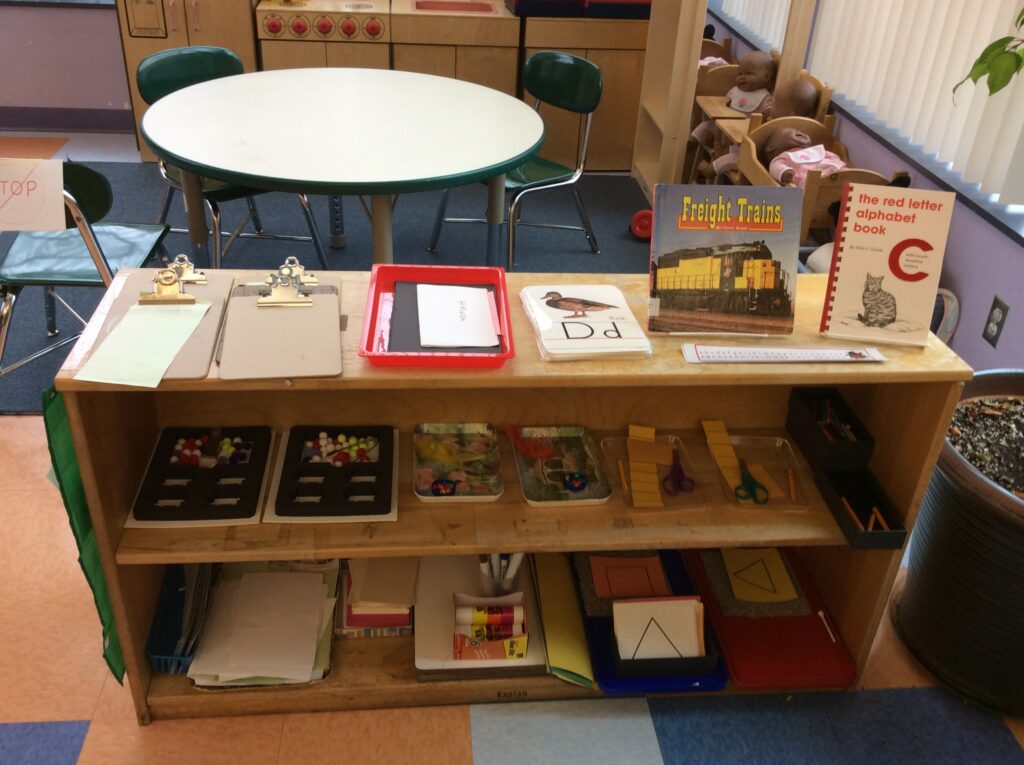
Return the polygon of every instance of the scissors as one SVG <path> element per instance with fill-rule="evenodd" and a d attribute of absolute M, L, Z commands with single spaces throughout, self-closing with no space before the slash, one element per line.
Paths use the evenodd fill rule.
<path fill-rule="evenodd" d="M 674 496 L 682 492 L 689 492 L 695 490 L 695 484 L 694 480 L 687 476 L 682 467 L 678 450 L 673 448 L 673 461 L 671 469 L 662 481 L 662 487 L 667 494 Z"/>
<path fill-rule="evenodd" d="M 739 465 L 741 476 L 741 484 L 735 487 L 734 491 L 737 498 L 741 500 L 753 500 L 754 504 L 762 505 L 767 503 L 769 497 L 769 493 L 765 486 L 758 482 L 749 471 L 746 462 L 740 458 Z"/>

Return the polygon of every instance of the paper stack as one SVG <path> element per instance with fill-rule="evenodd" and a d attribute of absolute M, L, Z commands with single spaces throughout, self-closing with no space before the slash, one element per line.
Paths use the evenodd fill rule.
<path fill-rule="evenodd" d="M 415 593 L 419 562 L 419 558 L 390 558 L 386 559 L 354 559 L 349 562 L 349 568 L 343 574 L 343 583 L 340 625 L 335 630 L 337 634 L 350 638 L 367 637 L 388 637 L 412 634 L 412 607 L 415 601 Z"/>
<path fill-rule="evenodd" d="M 336 602 L 339 561 L 323 564 L 261 562 L 225 565 L 214 591 L 207 626 L 187 675 L 198 686 L 211 687 L 274 685 L 306 683 L 322 679 L 330 667 L 333 615 Z"/>

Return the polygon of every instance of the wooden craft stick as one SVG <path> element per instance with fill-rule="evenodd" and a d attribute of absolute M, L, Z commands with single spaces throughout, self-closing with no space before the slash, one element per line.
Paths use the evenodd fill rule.
<path fill-rule="evenodd" d="M 874 513 L 872 513 L 869 518 L 867 526 L 867 530 L 870 531 L 874 530 L 876 522 L 876 517 Z"/>
<path fill-rule="evenodd" d="M 792 501 L 796 501 L 796 485 L 794 472 L 792 468 L 787 468 L 788 487 L 789 493 L 789 499 Z"/>
<path fill-rule="evenodd" d="M 877 519 L 878 524 L 886 531 L 891 530 L 888 524 L 881 513 L 880 509 L 876 506 L 872 506 L 872 519 Z"/>
<path fill-rule="evenodd" d="M 860 530 L 864 532 L 865 527 L 845 497 L 840 497 L 843 505 L 847 512 Z"/>
<path fill-rule="evenodd" d="M 625 468 L 623 460 L 619 459 L 617 463 L 621 484 L 624 491 L 629 491 L 629 485 L 626 476 Z"/>
<path fill-rule="evenodd" d="M 759 463 L 748 463 L 747 468 L 751 475 L 767 489 L 769 498 L 770 499 L 783 497 L 785 493 L 763 465 Z"/>

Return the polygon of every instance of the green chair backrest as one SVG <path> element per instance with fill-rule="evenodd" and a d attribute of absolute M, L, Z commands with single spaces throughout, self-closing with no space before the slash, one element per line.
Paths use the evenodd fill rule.
<path fill-rule="evenodd" d="M 559 108 L 582 114 L 589 114 L 597 108 L 601 98 L 603 87 L 603 77 L 599 68 L 589 60 L 559 51 L 542 51 L 532 55 L 524 65 L 523 80 L 526 91 L 543 102 Z"/>
<path fill-rule="evenodd" d="M 89 223 L 100 221 L 110 210 L 113 200 L 112 189 L 107 179 L 99 172 L 87 166 L 73 162 L 63 162 L 64 187 L 74 198 Z M 72 228 L 76 226 L 69 211 L 65 207 L 66 228 Z"/>
<path fill-rule="evenodd" d="M 210 46 L 192 46 L 161 51 L 147 57 L 140 62 L 136 74 L 136 81 L 141 96 L 148 105 L 165 96 L 187 86 L 219 78 L 244 73 L 244 67 L 240 59 L 231 51 L 225 48 Z"/>

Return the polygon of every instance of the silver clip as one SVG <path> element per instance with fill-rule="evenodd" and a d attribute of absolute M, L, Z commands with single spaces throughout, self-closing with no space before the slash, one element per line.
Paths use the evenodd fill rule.
<path fill-rule="evenodd" d="M 169 268 L 173 269 L 177 275 L 181 283 L 207 284 L 207 278 L 205 272 L 195 270 L 194 266 L 185 254 L 181 253 L 176 256 L 173 261 L 169 264 Z"/>
<path fill-rule="evenodd" d="M 260 288 L 260 296 L 257 300 L 257 307 L 299 307 L 312 306 L 313 302 L 307 287 L 318 283 L 312 273 L 304 277 L 304 269 L 294 257 L 289 257 L 276 273 L 268 275 L 265 287 Z"/>
<path fill-rule="evenodd" d="M 154 287 L 153 292 L 140 292 L 139 299 L 139 304 L 149 305 L 170 304 L 193 304 L 197 301 L 195 295 L 185 294 L 182 290 L 182 284 L 175 270 L 171 268 L 159 270 L 153 281 Z"/>

